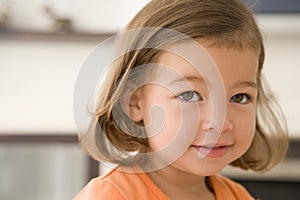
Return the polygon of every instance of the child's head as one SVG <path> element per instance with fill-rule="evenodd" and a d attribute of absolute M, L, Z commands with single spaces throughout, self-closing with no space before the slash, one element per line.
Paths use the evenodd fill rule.
<path fill-rule="evenodd" d="M 261 34 L 251 14 L 239 0 L 153 0 L 139 12 L 125 29 L 137 31 L 126 44 L 131 51 L 122 55 L 118 61 L 109 69 L 100 93 L 96 115 L 102 131 L 98 130 L 81 139 L 88 150 L 93 157 L 105 161 L 122 164 L 137 164 L 141 158 L 140 153 L 145 153 L 154 148 L 151 139 L 147 138 L 143 127 L 156 118 L 147 119 L 145 108 L 154 97 L 153 87 L 146 85 L 134 91 L 129 99 L 129 112 L 120 109 L 113 113 L 114 107 L 121 102 L 122 94 L 118 89 L 125 87 L 130 72 L 139 66 L 151 63 L 178 66 L 177 72 L 184 74 L 187 69 L 185 61 L 172 53 L 161 51 L 164 47 L 183 42 L 178 35 L 167 34 L 162 37 L 157 37 L 161 29 L 148 29 L 152 31 L 138 31 L 144 28 L 151 27 L 170 29 L 188 36 L 202 45 L 217 65 L 224 82 L 224 86 L 229 103 L 242 104 L 252 98 L 254 99 L 243 114 L 239 116 L 234 127 L 225 120 L 223 129 L 235 130 L 250 133 L 244 137 L 245 143 L 241 151 L 243 155 L 238 156 L 230 161 L 232 165 L 247 169 L 262 171 L 268 170 L 280 161 L 284 157 L 287 147 L 287 136 L 282 116 L 262 78 L 262 69 L 264 61 L 264 47 Z M 252 83 L 248 84 L 253 89 L 248 89 L 234 93 L 227 88 L 234 84 L 231 78 L 244 77 L 243 82 L 246 76 Z M 182 101 L 193 100 L 200 102 L 202 97 L 189 91 L 176 96 L 176 100 Z M 192 87 L 197 89 L 198 85 L 191 82 Z M 146 79 L 151 70 L 142 76 Z M 201 90 L 210 92 L 207 87 L 203 87 Z M 200 116 L 201 127 L 205 123 Z M 125 120 L 117 123 L 116 118 Z M 163 109 L 168 112 L 167 104 Z M 154 47 L 149 49 L 149 42 Z M 132 129 L 136 125 L 141 128 Z M 236 108 L 237 111 L 245 108 Z M 209 130 L 212 124 L 208 123 Z M 227 116 L 232 111 L 227 111 Z M 140 110 L 144 105 L 144 111 Z M 232 65 L 238 63 L 237 67 Z M 152 72 L 152 77 L 156 74 Z M 95 145 L 91 145 L 94 141 Z"/>

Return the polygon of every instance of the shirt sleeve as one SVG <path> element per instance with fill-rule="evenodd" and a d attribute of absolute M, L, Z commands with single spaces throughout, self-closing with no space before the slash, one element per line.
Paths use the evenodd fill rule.
<path fill-rule="evenodd" d="M 75 200 L 113 200 L 125 200 L 125 199 L 121 193 L 113 184 L 108 181 L 103 181 L 99 182 L 96 180 L 92 180 L 72 199 Z"/>

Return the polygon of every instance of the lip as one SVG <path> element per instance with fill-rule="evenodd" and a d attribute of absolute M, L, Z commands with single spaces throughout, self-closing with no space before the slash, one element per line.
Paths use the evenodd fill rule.
<path fill-rule="evenodd" d="M 198 153 L 199 153 L 199 157 L 202 158 L 206 157 L 217 158 L 223 157 L 228 151 L 232 145 L 228 145 L 217 144 L 213 145 L 208 145 L 202 146 L 192 145 L 191 147 L 195 148 Z"/>

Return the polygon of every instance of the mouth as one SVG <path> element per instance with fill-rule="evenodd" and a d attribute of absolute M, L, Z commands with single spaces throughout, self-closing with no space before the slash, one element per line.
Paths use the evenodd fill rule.
<path fill-rule="evenodd" d="M 221 145 L 216 144 L 214 145 L 204 145 L 200 146 L 196 145 L 191 145 L 191 147 L 195 149 L 198 153 L 199 158 L 209 157 L 214 158 L 219 158 L 224 156 L 228 151 L 231 147 L 233 145 L 225 145 L 219 144 Z"/>

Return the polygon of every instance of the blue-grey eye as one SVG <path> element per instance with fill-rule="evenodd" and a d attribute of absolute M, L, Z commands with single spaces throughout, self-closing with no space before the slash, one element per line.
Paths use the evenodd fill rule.
<path fill-rule="evenodd" d="M 233 96 L 230 100 L 230 102 L 242 104 L 244 104 L 248 103 L 250 99 L 249 95 L 242 93 L 238 94 L 237 94 Z"/>
<path fill-rule="evenodd" d="M 185 92 L 184 92 L 179 95 L 178 96 L 179 99 L 186 101 L 192 102 L 196 101 L 200 101 L 204 100 L 202 98 L 197 92 L 193 91 L 187 91 Z"/>

